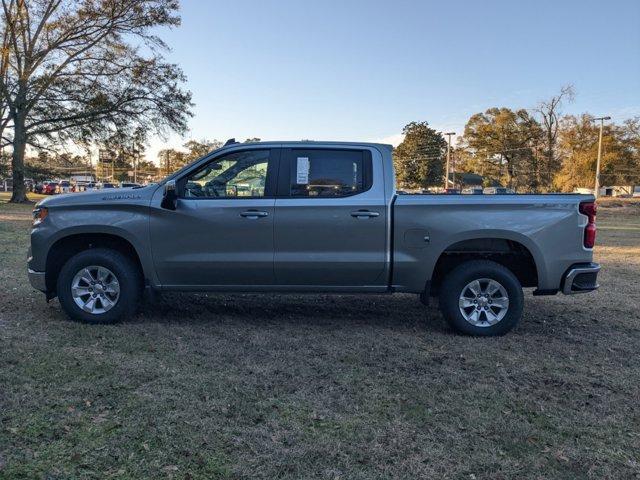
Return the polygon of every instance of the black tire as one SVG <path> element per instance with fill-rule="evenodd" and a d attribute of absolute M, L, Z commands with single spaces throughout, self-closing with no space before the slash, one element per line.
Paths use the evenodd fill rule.
<path fill-rule="evenodd" d="M 134 314 L 139 301 L 142 283 L 141 274 L 137 266 L 130 258 L 117 251 L 104 248 L 96 248 L 83 251 L 70 258 L 64 265 L 59 273 L 57 281 L 57 293 L 60 304 L 68 316 L 75 320 L 92 324 L 100 324 L 113 323 Z M 74 277 L 82 269 L 89 266 L 95 266 L 104 267 L 112 272 L 116 278 L 120 289 L 116 303 L 109 310 L 102 313 L 89 313 L 77 305 L 73 297 L 71 288 Z"/>
<path fill-rule="evenodd" d="M 521 319 L 523 307 L 523 294 L 521 284 L 511 271 L 498 263 L 486 260 L 473 260 L 461 264 L 452 270 L 445 278 L 440 289 L 440 308 L 443 315 L 452 328 L 461 333 L 474 336 L 498 336 L 503 335 L 513 329 Z M 508 299 L 508 306 L 503 317 L 494 324 L 489 324 L 487 313 L 479 312 L 480 325 L 476 325 L 466 319 L 461 310 L 459 303 L 463 290 L 468 293 L 467 287 L 472 281 L 482 279 L 489 279 L 499 283 L 507 293 Z M 466 307 L 465 312 L 472 314 L 477 307 Z M 497 310 L 492 310 L 492 313 L 501 312 L 500 308 L 494 306 Z M 484 309 L 493 308 L 489 305 L 485 305 Z M 488 282 L 482 282 L 485 286 Z M 483 302 L 487 297 L 482 298 Z"/>

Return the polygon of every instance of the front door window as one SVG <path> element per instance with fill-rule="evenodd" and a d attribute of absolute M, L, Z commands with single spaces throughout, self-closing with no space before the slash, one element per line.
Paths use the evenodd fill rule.
<path fill-rule="evenodd" d="M 235 152 L 213 161 L 187 177 L 184 188 L 184 198 L 260 198 L 265 196 L 265 191 L 268 161 L 270 154 L 269 150 L 252 150 Z"/>

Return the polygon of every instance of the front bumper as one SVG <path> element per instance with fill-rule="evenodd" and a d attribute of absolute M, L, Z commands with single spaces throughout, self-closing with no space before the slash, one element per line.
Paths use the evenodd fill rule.
<path fill-rule="evenodd" d="M 46 293 L 47 290 L 46 285 L 46 280 L 45 276 L 46 276 L 45 272 L 38 272 L 28 268 L 28 275 L 29 281 L 32 287 L 38 290 Z"/>
<path fill-rule="evenodd" d="M 580 263 L 571 266 L 564 275 L 562 285 L 562 292 L 565 294 L 569 294 L 586 293 L 598 289 L 597 276 L 601 268 L 599 264 L 595 263 Z"/>

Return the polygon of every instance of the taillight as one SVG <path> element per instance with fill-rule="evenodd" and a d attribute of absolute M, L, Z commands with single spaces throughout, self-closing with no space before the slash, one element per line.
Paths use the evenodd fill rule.
<path fill-rule="evenodd" d="M 584 233 L 584 241 L 583 243 L 585 248 L 593 248 L 595 244 L 596 234 L 596 218 L 597 206 L 595 202 L 584 202 L 579 204 L 579 212 L 584 215 L 588 216 L 588 222 L 585 228 Z"/>

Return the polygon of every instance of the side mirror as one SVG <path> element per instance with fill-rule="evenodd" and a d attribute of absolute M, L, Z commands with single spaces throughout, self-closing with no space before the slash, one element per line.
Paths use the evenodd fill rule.
<path fill-rule="evenodd" d="M 177 199 L 176 186 L 175 180 L 169 180 L 164 186 L 164 191 L 163 198 L 161 203 L 161 207 L 167 209 L 172 210 L 176 210 L 177 203 Z"/>

